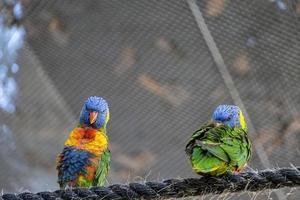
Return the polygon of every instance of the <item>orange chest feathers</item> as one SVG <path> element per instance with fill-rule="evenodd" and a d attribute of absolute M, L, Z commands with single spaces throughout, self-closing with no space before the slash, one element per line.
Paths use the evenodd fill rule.
<path fill-rule="evenodd" d="M 87 151 L 92 153 L 97 156 L 101 156 L 102 152 L 106 150 L 108 146 L 108 140 L 106 135 L 104 131 L 100 129 L 101 130 L 98 130 L 90 128 L 76 128 L 74 129 L 73 129 L 65 143 L 65 146 L 72 146 L 78 149 L 86 150 Z"/>

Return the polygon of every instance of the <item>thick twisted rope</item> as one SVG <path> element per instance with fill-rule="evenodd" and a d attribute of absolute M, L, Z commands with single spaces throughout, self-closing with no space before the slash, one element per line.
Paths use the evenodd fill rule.
<path fill-rule="evenodd" d="M 59 190 L 52 192 L 40 192 L 36 194 L 27 192 L 19 194 L 4 194 L 0 196 L 0 200 L 62 200 L 81 200 L 85 199 L 92 200 L 100 199 L 106 200 L 110 199 L 115 200 L 144 199 L 152 199 L 175 198 L 191 196 L 197 196 L 212 193 L 217 194 L 225 192 L 254 191 L 258 191 L 268 189 L 277 189 L 283 187 L 293 187 L 300 186 L 300 167 L 295 167 L 291 168 L 282 168 L 271 170 L 266 170 L 255 172 L 245 172 L 238 175 L 227 174 L 227 175 L 220 177 L 208 177 L 179 179 L 171 179 L 160 182 L 130 183 L 128 185 L 116 184 L 106 187 L 78 188 Z"/>

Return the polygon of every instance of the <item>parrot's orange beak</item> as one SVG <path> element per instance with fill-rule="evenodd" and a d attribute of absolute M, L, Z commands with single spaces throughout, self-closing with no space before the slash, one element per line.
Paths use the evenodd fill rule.
<path fill-rule="evenodd" d="M 96 121 L 98 114 L 98 112 L 94 111 L 92 112 L 90 112 L 89 117 L 90 124 L 92 124 Z"/>

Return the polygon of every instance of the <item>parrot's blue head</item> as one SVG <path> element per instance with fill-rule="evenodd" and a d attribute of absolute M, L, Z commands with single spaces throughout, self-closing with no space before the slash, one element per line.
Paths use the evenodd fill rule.
<path fill-rule="evenodd" d="M 109 112 L 108 104 L 107 103 L 103 98 L 95 96 L 90 96 L 85 102 L 82 108 L 80 116 L 80 125 L 84 127 L 91 127 L 96 129 L 105 128 L 106 125 L 109 120 L 110 115 Z"/>
<path fill-rule="evenodd" d="M 238 106 L 232 105 L 219 105 L 215 110 L 213 113 L 212 118 L 214 121 L 225 124 L 226 125 L 232 127 L 240 127 L 245 130 L 246 129 L 246 125 L 245 121 L 244 116 L 241 110 Z"/>

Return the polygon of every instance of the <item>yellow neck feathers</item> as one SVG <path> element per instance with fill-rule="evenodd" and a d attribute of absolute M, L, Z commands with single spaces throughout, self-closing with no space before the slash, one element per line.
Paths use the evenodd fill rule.
<path fill-rule="evenodd" d="M 240 122 L 241 128 L 244 130 L 248 129 L 247 128 L 244 116 L 242 112 L 242 111 L 239 112 Z"/>
<path fill-rule="evenodd" d="M 92 153 L 97 156 L 97 155 L 101 155 L 102 152 L 107 149 L 108 145 L 108 139 L 107 137 L 104 129 L 100 129 L 98 130 L 90 128 L 83 128 L 80 127 L 73 129 L 65 143 L 65 146 L 72 146 L 78 149 L 86 150 L 87 151 Z"/>

